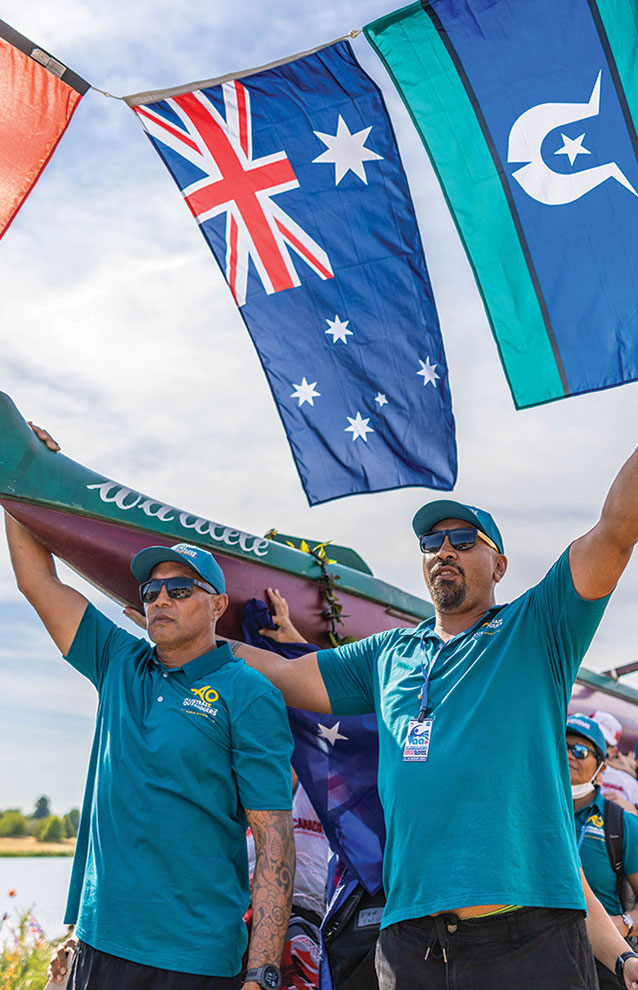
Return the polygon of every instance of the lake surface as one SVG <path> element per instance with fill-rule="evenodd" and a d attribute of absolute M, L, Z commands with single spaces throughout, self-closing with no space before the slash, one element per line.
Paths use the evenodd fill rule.
<path fill-rule="evenodd" d="M 13 925 L 24 911 L 31 910 L 48 939 L 56 937 L 66 932 L 63 917 L 73 857 L 0 857 L 0 918 L 7 912 Z M 0 933 L 0 941 L 5 941 L 9 933 L 5 924 Z M 15 896 L 9 896 L 11 890 L 15 890 Z"/>

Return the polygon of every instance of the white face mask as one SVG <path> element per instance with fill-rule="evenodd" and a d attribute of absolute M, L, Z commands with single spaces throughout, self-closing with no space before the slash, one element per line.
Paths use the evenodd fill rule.
<path fill-rule="evenodd" d="M 595 789 L 593 782 L 604 764 L 601 762 L 596 769 L 589 782 L 573 785 L 571 786 L 572 798 L 576 800 L 586 797 L 591 793 L 593 793 Z"/>

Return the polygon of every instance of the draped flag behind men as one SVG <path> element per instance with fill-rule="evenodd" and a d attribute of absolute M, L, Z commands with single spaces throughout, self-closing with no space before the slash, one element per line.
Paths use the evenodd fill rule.
<path fill-rule="evenodd" d="M 48 162 L 80 101 L 90 84 L 60 62 L 25 38 L 4 22 L 0 20 L 0 239 L 6 231 Z"/>
<path fill-rule="evenodd" d="M 638 6 L 631 0 L 424 0 L 373 22 L 364 29 L 369 41 L 384 61 L 422 137 L 441 182 L 478 281 L 516 407 L 529 406 L 638 379 L 638 80 Z"/>
<path fill-rule="evenodd" d="M 224 274 L 255 345 L 275 399 L 308 500 L 312 504 L 355 493 L 415 485 L 451 490 L 456 478 L 455 431 L 446 361 L 433 297 L 409 190 L 386 109 L 377 87 L 357 63 L 350 45 L 342 41 L 302 56 L 237 77 L 126 98 L 176 182 Z"/>

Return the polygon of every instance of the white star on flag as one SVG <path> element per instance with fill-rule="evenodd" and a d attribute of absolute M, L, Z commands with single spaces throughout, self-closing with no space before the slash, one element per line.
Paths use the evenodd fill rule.
<path fill-rule="evenodd" d="M 435 370 L 438 365 L 436 364 L 430 364 L 430 359 L 426 356 L 426 363 L 419 359 L 419 362 L 421 366 L 421 370 L 417 372 L 418 375 L 423 376 L 424 382 L 423 381 L 424 386 L 431 382 L 436 389 L 436 382 L 440 377 Z"/>
<path fill-rule="evenodd" d="M 347 335 L 353 335 L 353 331 L 348 329 L 349 320 L 342 321 L 336 313 L 334 321 L 326 318 L 326 322 L 330 325 L 328 329 L 323 332 L 326 334 L 331 334 L 333 338 L 332 342 L 335 343 L 338 339 L 347 344 Z"/>
<path fill-rule="evenodd" d="M 293 383 L 291 383 L 295 390 L 290 397 L 298 399 L 300 408 L 306 401 L 312 406 L 314 406 L 314 398 L 322 394 L 314 390 L 318 382 L 308 383 L 304 376 L 300 385 Z"/>
<path fill-rule="evenodd" d="M 382 156 L 364 146 L 372 127 L 368 127 L 351 134 L 343 118 L 339 115 L 336 135 L 314 131 L 315 135 L 326 145 L 327 150 L 314 159 L 312 163 L 329 163 L 335 165 L 335 184 L 339 184 L 341 180 L 349 171 L 353 171 L 366 185 L 367 179 L 363 161 L 382 160 Z"/>
<path fill-rule="evenodd" d="M 348 737 L 339 733 L 340 722 L 338 720 L 332 728 L 325 726 L 320 723 L 317 723 L 319 731 L 318 734 L 319 738 L 326 739 L 333 747 L 337 739 L 347 740 Z"/>
<path fill-rule="evenodd" d="M 356 418 L 346 417 L 351 425 L 343 431 L 353 433 L 353 443 L 356 439 L 361 438 L 367 443 L 367 432 L 376 432 L 367 425 L 369 422 L 369 418 L 362 418 L 358 410 L 355 417 Z"/>
<path fill-rule="evenodd" d="M 584 154 L 588 155 L 592 152 L 582 146 L 582 142 L 585 136 L 585 132 L 575 139 L 570 139 L 567 135 L 560 133 L 563 140 L 563 146 L 553 153 L 557 155 L 562 154 L 568 156 L 570 165 L 573 166 L 575 160 L 578 155 Z"/>
<path fill-rule="evenodd" d="M 381 409 L 385 404 L 389 404 L 385 394 L 379 392 L 376 396 L 374 401 L 378 404 Z"/>

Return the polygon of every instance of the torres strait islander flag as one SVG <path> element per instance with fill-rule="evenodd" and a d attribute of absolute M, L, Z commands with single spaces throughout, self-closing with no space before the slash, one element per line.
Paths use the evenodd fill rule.
<path fill-rule="evenodd" d="M 308 500 L 312 504 L 351 494 L 415 485 L 450 490 L 456 479 L 455 430 L 446 362 L 437 315 L 409 190 L 385 105 L 377 87 L 358 64 L 349 43 L 343 40 L 312 52 L 236 76 L 126 98 L 173 177 L 226 278 L 256 348 L 277 405 Z"/>
<path fill-rule="evenodd" d="M 90 84 L 49 54 L 36 46 L 4 22 L 0 20 L 0 238 L 4 234 L 50 159 L 76 108 Z"/>
<path fill-rule="evenodd" d="M 423 0 L 373 22 L 363 31 L 383 60 L 410 113 L 436 170 L 476 276 L 516 407 L 521 408 L 638 379 L 638 8 L 633 0 Z"/>

